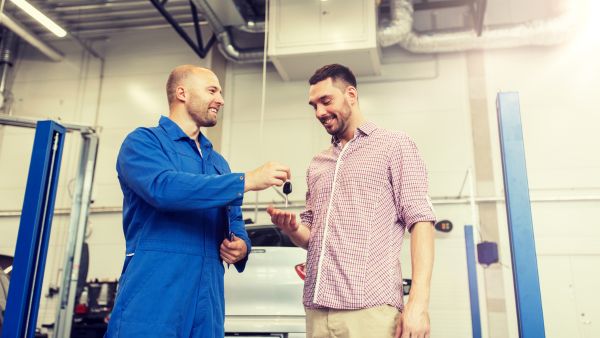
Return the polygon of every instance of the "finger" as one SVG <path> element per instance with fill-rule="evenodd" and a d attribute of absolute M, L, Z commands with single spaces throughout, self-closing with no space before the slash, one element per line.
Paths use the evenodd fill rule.
<path fill-rule="evenodd" d="M 220 254 L 221 258 L 225 259 L 223 260 L 228 260 L 230 261 L 235 260 L 236 256 L 230 253 L 223 251 L 221 251 Z"/>
<path fill-rule="evenodd" d="M 226 263 L 231 264 L 235 262 L 230 258 L 227 257 L 223 255 L 221 255 L 221 259 Z"/>
<path fill-rule="evenodd" d="M 274 211 L 276 210 L 273 206 L 272 204 L 269 204 L 266 210 L 269 215 L 272 216 L 273 216 Z"/>
<path fill-rule="evenodd" d="M 286 228 L 287 226 L 287 224 L 285 222 L 285 213 L 282 212 L 278 214 L 276 218 L 277 223 L 276 224 L 282 228 Z"/>
<path fill-rule="evenodd" d="M 284 183 L 285 179 L 279 179 L 275 178 L 271 180 L 271 185 L 275 185 L 279 187 L 281 187 Z"/>
<path fill-rule="evenodd" d="M 243 241 L 238 239 L 233 242 L 228 242 L 230 243 L 225 246 L 231 251 L 232 250 L 239 250 L 241 251 L 242 246 L 241 242 Z"/>
<path fill-rule="evenodd" d="M 396 326 L 396 330 L 395 333 L 394 338 L 401 338 L 402 332 L 402 328 L 403 322 L 402 315 L 401 313 L 398 317 Z"/>
<path fill-rule="evenodd" d="M 287 213 L 285 216 L 286 225 L 287 223 L 289 228 L 290 227 L 292 226 L 292 215 L 291 213 Z"/>
<path fill-rule="evenodd" d="M 291 180 L 291 171 L 289 167 L 283 165 L 279 165 L 276 170 L 280 171 L 281 172 L 285 175 L 285 179 L 289 180 L 290 178 Z"/>

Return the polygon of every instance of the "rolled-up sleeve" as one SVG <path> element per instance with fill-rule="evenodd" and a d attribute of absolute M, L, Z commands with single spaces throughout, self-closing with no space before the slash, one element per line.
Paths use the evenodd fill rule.
<path fill-rule="evenodd" d="M 413 225 L 418 222 L 435 222 L 435 216 L 433 208 L 428 195 L 428 180 L 426 167 L 413 140 L 409 138 L 406 134 L 401 133 L 397 139 L 391 144 L 389 167 L 388 169 L 391 177 L 394 193 L 397 214 L 400 221 L 410 231 Z"/>

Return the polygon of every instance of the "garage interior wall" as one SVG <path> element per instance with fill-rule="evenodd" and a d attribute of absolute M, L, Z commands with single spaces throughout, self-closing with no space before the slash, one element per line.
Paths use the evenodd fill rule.
<path fill-rule="evenodd" d="M 495 268 L 504 285 L 500 289 L 480 281 L 481 293 L 500 293 L 492 296 L 505 304 L 500 321 L 490 312 L 483 312 L 483 323 L 505 321 L 504 331 L 484 332 L 485 337 L 517 337 L 505 213 L 496 118 L 495 99 L 497 91 L 519 91 L 520 98 L 546 330 L 548 337 L 597 337 L 600 331 L 600 307 L 594 286 L 600 285 L 600 221 L 593 216 L 600 206 L 600 139 L 595 135 L 600 123 L 600 80 L 596 75 L 600 70 L 600 44 L 576 40 L 567 44 L 549 48 L 528 48 L 488 51 L 481 55 L 484 93 L 475 93 L 483 87 L 473 88 L 468 54 L 411 55 L 395 47 L 383 49 L 383 77 L 358 78 L 360 105 L 367 118 L 382 127 L 406 131 L 416 142 L 429 169 L 430 191 L 439 218 L 452 220 L 456 228 L 449 234 L 437 233 L 431 303 L 432 337 L 467 337 L 471 335 L 464 242 L 462 226 L 473 222 L 469 204 L 453 204 L 442 200 L 456 198 L 461 190 L 467 168 L 480 165 L 473 148 L 479 137 L 473 126 L 471 98 L 476 94 L 486 98 L 493 185 L 485 189 L 487 198 L 497 207 L 496 217 L 502 264 Z M 49 118 L 100 126 L 100 144 L 93 195 L 95 211 L 90 218 L 90 265 L 88 278 L 117 279 L 120 273 L 124 251 L 120 212 L 110 212 L 121 207 L 122 198 L 114 167 L 118 150 L 125 135 L 137 127 L 155 125 L 160 114 L 168 113 L 164 88 L 168 73 L 174 66 L 185 63 L 211 65 L 210 57 L 202 61 L 169 29 L 123 34 L 93 45 L 105 58 L 103 84 L 99 99 L 100 61 L 86 53 L 77 45 L 59 45 L 68 56 L 60 63 L 47 62 L 27 47 L 17 67 L 13 91 L 15 98 L 12 115 Z M 225 106 L 222 112 L 221 150 L 234 171 L 247 171 L 268 160 L 275 160 L 289 165 L 292 170 L 294 187 L 292 206 L 301 207 L 306 189 L 305 171 L 312 156 L 329 145 L 329 138 L 317 122 L 307 100 L 308 85 L 305 81 L 283 82 L 272 66 L 267 69 L 267 92 L 262 141 L 260 135 L 261 66 L 228 64 L 225 78 Z M 21 208 L 34 131 L 0 126 L 0 211 L 17 211 Z M 64 254 L 68 216 L 55 216 L 43 289 L 57 283 Z M 78 151 L 77 137 L 70 135 L 65 148 L 56 208 L 70 208 L 69 187 L 75 177 Z M 19 217 L 3 215 L 0 219 L 0 254 L 14 254 Z M 53 322 L 57 299 L 42 296 L 39 324 Z M 258 194 L 259 202 L 282 202 L 278 194 L 271 190 Z M 403 251 L 404 275 L 410 276 L 409 243 L 408 237 Z M 244 214 L 261 224 L 268 221 L 263 212 L 256 218 L 250 209 Z M 253 192 L 244 198 L 249 208 L 256 198 Z M 486 240 L 485 225 L 482 218 L 482 237 Z M 462 198 L 468 197 L 468 184 L 462 193 Z"/>

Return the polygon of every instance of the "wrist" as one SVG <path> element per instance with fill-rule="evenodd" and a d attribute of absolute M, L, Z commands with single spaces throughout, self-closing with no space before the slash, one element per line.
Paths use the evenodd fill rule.
<path fill-rule="evenodd" d="M 244 192 L 248 192 L 249 191 L 254 190 L 253 179 L 251 173 L 245 173 L 244 184 Z"/>

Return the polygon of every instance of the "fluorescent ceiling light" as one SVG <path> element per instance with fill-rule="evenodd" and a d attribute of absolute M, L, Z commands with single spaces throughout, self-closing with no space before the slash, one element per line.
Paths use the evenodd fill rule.
<path fill-rule="evenodd" d="M 24 0 L 11 0 L 12 4 L 13 3 L 24 11 L 40 23 L 54 34 L 59 37 L 65 37 L 67 34 L 67 32 L 53 21 L 41 12 L 26 1 Z"/>

